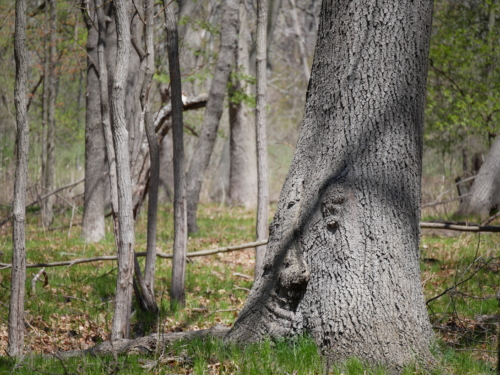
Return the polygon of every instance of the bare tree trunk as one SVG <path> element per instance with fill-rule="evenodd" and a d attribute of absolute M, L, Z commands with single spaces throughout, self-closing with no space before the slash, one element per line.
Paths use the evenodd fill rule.
<path fill-rule="evenodd" d="M 97 12 L 94 1 L 83 0 L 82 5 L 88 32 L 87 45 L 87 80 L 86 103 L 85 148 L 85 178 L 84 201 L 84 212 L 82 226 L 82 236 L 86 242 L 99 242 L 105 235 L 104 206 L 105 150 L 104 137 L 102 123 L 98 66 L 96 66 L 98 59 L 97 47 L 99 38 Z"/>
<path fill-rule="evenodd" d="M 268 176 L 267 147 L 266 102 L 267 89 L 266 66 L 266 36 L 267 14 L 267 0 L 258 0 L 257 5 L 257 52 L 256 67 L 257 77 L 256 90 L 256 107 L 255 111 L 256 131 L 258 187 L 257 220 L 256 218 L 256 237 L 257 241 L 263 240 L 268 238 L 268 211 L 269 199 Z M 263 245 L 256 248 L 255 277 L 256 281 L 261 274 L 263 261 L 267 246 Z"/>
<path fill-rule="evenodd" d="M 140 305 L 145 311 L 157 312 L 158 309 L 155 298 L 154 287 L 155 263 L 156 259 L 156 235 L 158 200 L 159 172 L 159 149 L 157 137 L 155 131 L 154 121 L 151 111 L 150 91 L 154 69 L 153 23 L 154 0 L 144 0 L 144 22 L 145 50 L 142 57 L 140 67 L 140 80 L 142 84 L 140 95 L 140 100 L 146 133 L 149 146 L 150 163 L 151 163 L 148 195 L 149 199 L 148 210 L 147 235 L 147 252 L 144 276 L 142 276 L 139 264 L 136 257 L 135 264 L 135 271 L 139 294 L 136 298 L 140 301 Z"/>
<path fill-rule="evenodd" d="M 477 176 L 474 181 L 470 190 L 470 195 L 463 198 L 456 214 L 462 216 L 476 215 L 482 218 L 488 217 L 493 210 L 500 210 L 500 137 L 497 137 L 490 150 L 483 165 L 481 167 Z"/>
<path fill-rule="evenodd" d="M 111 113 L 113 121 L 113 138 L 116 157 L 117 183 L 119 214 L 118 212 L 119 228 L 118 271 L 114 313 L 111 336 L 111 341 L 129 337 L 133 274 L 134 270 L 134 230 L 132 197 L 127 127 L 125 113 L 125 93 L 130 51 L 130 32 L 128 12 L 128 8 L 125 0 L 115 0 L 113 4 L 116 23 L 117 41 L 116 67 L 111 96 Z"/>
<path fill-rule="evenodd" d="M 352 1 L 326 0 L 323 4 L 303 123 L 292 163 L 282 190 L 271 231 L 261 276 L 256 282 L 228 338 L 245 343 L 269 337 L 309 334 L 332 362 L 354 357 L 375 364 L 383 364 L 401 374 L 405 365 L 416 360 L 425 365 L 432 365 L 433 358 L 429 350 L 433 335 L 425 305 L 420 277 L 419 254 L 422 151 L 426 80 L 433 1 L 356 0 Z"/>
<path fill-rule="evenodd" d="M 184 163 L 183 118 L 183 111 L 181 78 L 178 48 L 178 43 L 177 24 L 172 6 L 167 6 L 168 2 L 164 0 L 167 37 L 167 43 L 171 89 L 172 125 L 174 151 L 173 155 L 174 161 L 174 252 L 172 266 L 171 303 L 185 304 L 185 275 L 187 244 L 186 190 Z"/>
<path fill-rule="evenodd" d="M 57 21 L 56 0 L 51 0 L 48 2 L 49 8 L 50 26 L 49 53 L 48 57 L 49 61 L 48 78 L 47 118 L 47 135 L 45 147 L 46 147 L 46 164 L 45 175 L 42 176 L 44 192 L 49 192 L 54 189 L 55 167 L 55 116 L 56 94 L 56 87 L 57 79 L 55 70 L 56 66 L 57 52 L 56 48 L 57 41 L 56 37 L 57 27 Z M 55 196 L 51 196 L 43 202 L 42 211 L 42 222 L 44 227 L 49 227 L 53 220 L 53 207 Z"/>
<path fill-rule="evenodd" d="M 255 133 L 248 108 L 243 98 L 251 96 L 250 84 L 244 80 L 249 76 L 249 45 L 250 35 L 248 27 L 244 0 L 240 6 L 240 29 L 238 43 L 238 47 L 235 52 L 235 65 L 231 79 L 231 88 L 229 92 L 229 113 L 230 135 L 230 164 L 229 197 L 232 205 L 241 205 L 248 208 L 257 206 L 257 177 L 256 146 Z"/>
<path fill-rule="evenodd" d="M 239 0 L 226 0 L 222 19 L 221 34 L 221 47 L 218 57 L 214 75 L 210 89 L 208 102 L 205 110 L 204 119 L 202 130 L 195 149 L 187 176 L 187 186 L 186 190 L 187 204 L 187 220 L 188 230 L 190 233 L 198 231 L 196 219 L 196 215 L 199 198 L 205 172 L 209 162 L 215 143 L 219 123 L 223 110 L 223 102 L 234 56 L 234 52 L 237 47 L 237 38 L 239 27 Z"/>
<path fill-rule="evenodd" d="M 299 53 L 302 65 L 303 73 L 306 81 L 309 81 L 310 75 L 309 65 L 307 59 L 305 47 L 305 40 L 303 37 L 297 13 L 297 6 L 295 0 L 289 0 L 291 9 L 292 20 L 294 31 L 298 40 L 298 45 Z"/>
<path fill-rule="evenodd" d="M 27 108 L 27 53 L 25 44 L 26 34 L 26 0 L 16 0 L 15 37 L 14 41 L 16 68 L 15 92 L 14 96 L 16 109 L 17 135 L 17 159 L 14 194 L 13 211 L 13 246 L 11 280 L 8 328 L 8 343 L 7 354 L 12 357 L 18 357 L 23 354 L 24 344 L 24 303 L 26 272 L 25 223 L 25 205 L 28 170 L 29 140 L 29 134 Z"/>

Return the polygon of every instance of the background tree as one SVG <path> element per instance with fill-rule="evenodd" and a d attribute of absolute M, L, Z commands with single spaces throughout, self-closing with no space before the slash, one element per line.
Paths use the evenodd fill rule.
<path fill-rule="evenodd" d="M 257 280 L 228 338 L 246 343 L 266 336 L 277 337 L 307 332 L 332 359 L 356 357 L 375 363 L 384 363 L 398 369 L 417 358 L 426 363 L 433 359 L 428 349 L 433 337 L 424 303 L 419 275 L 419 234 L 421 166 L 425 91 L 432 8 L 432 2 L 358 0 L 353 2 L 323 1 L 317 42 L 302 129 L 291 166 L 281 194 L 271 231 L 262 273 Z"/>
<path fill-rule="evenodd" d="M 237 38 L 239 27 L 239 2 L 235 0 L 227 0 L 221 22 L 221 48 L 218 56 L 214 76 L 210 88 L 209 97 L 205 111 L 202 130 L 192 157 L 189 169 L 187 173 L 186 182 L 187 214 L 187 223 L 189 232 L 196 232 L 198 228 L 196 220 L 196 215 L 204 174 L 209 162 L 212 153 L 223 108 L 223 102 L 230 73 L 234 58 L 234 52 L 237 47 Z"/>
<path fill-rule="evenodd" d="M 97 10 L 94 1 L 83 0 L 82 5 L 83 13 L 88 32 L 86 49 L 87 55 L 86 107 L 85 130 L 85 164 L 84 213 L 82 223 L 82 237 L 88 242 L 99 242 L 105 235 L 104 207 L 105 205 L 105 169 L 106 165 L 104 136 L 102 122 L 100 93 L 99 82 L 100 76 L 98 68 L 98 44 L 99 36 Z"/>
<path fill-rule="evenodd" d="M 25 208 L 26 190 L 28 175 L 29 133 L 27 107 L 27 82 L 28 74 L 27 70 L 26 31 L 26 12 L 27 4 L 26 0 L 16 0 L 16 8 L 14 45 L 16 65 L 15 96 L 17 131 L 17 159 L 13 208 L 13 249 L 9 309 L 8 332 L 9 338 L 7 352 L 11 357 L 18 357 L 23 354 L 25 325 L 24 318 L 24 303 L 26 272 Z"/>
<path fill-rule="evenodd" d="M 168 5 L 167 1 L 164 1 L 165 22 L 167 37 L 167 44 L 171 90 L 172 126 L 174 154 L 173 153 L 174 165 L 174 253 L 172 263 L 171 304 L 185 305 L 185 281 L 187 245 L 187 222 L 186 199 L 186 184 L 184 164 L 183 114 L 183 108 L 180 65 L 179 60 L 177 23 L 173 7 Z"/>
<path fill-rule="evenodd" d="M 257 7 L 257 51 L 256 68 L 257 76 L 255 121 L 256 125 L 257 164 L 258 180 L 258 196 L 256 226 L 256 233 L 257 241 L 263 240 L 268 238 L 268 219 L 269 199 L 267 151 L 267 120 L 266 116 L 267 92 L 267 79 L 266 74 L 267 58 L 266 47 L 267 5 L 266 0 L 258 0 Z M 260 246 L 256 248 L 255 276 L 256 280 L 262 272 L 262 266 L 266 250 L 266 246 Z"/>

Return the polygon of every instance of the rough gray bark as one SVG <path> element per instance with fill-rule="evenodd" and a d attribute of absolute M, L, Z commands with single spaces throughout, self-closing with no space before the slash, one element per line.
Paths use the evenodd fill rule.
<path fill-rule="evenodd" d="M 256 231 L 256 240 L 260 241 L 268 238 L 268 214 L 269 198 L 268 175 L 267 148 L 267 126 L 266 122 L 267 86 L 267 59 L 266 36 L 267 14 L 267 0 L 258 0 L 257 5 L 257 42 L 256 73 L 256 100 L 255 117 L 256 139 L 258 195 L 257 206 Z M 262 272 L 262 267 L 267 246 L 260 246 L 256 248 L 255 273 L 256 280 Z"/>
<path fill-rule="evenodd" d="M 25 44 L 26 34 L 26 0 L 16 0 L 14 48 L 16 65 L 15 89 L 14 98 L 16 110 L 17 136 L 17 159 L 14 194 L 13 211 L 13 246 L 11 280 L 8 326 L 8 341 L 7 354 L 12 357 L 18 357 L 23 354 L 24 344 L 24 298 L 25 292 L 26 270 L 25 223 L 25 205 L 28 171 L 29 137 L 27 106 L 27 53 Z"/>
<path fill-rule="evenodd" d="M 57 19 L 56 0 L 48 1 L 49 15 L 50 35 L 49 39 L 48 68 L 47 77 L 48 85 L 47 109 L 46 144 L 42 147 L 46 147 L 46 156 L 45 169 L 42 176 L 44 192 L 49 192 L 54 189 L 55 167 L 55 119 L 56 89 L 57 79 L 55 70 L 56 66 L 57 52 L 56 25 Z M 42 204 L 42 222 L 44 227 L 49 227 L 53 220 L 53 206 L 55 197 L 50 195 Z"/>
<path fill-rule="evenodd" d="M 171 299 L 171 303 L 185 304 L 185 277 L 187 246 L 187 223 L 186 200 L 186 183 L 184 167 L 183 113 L 181 78 L 179 59 L 177 24 L 172 6 L 167 6 L 168 2 L 164 0 L 165 23 L 167 35 L 167 43 L 170 79 L 171 85 L 172 129 L 174 151 L 173 155 L 174 169 L 174 253 L 172 265 Z"/>
<path fill-rule="evenodd" d="M 247 104 L 242 100 L 242 96 L 251 96 L 250 86 L 243 78 L 249 75 L 249 45 L 250 35 L 248 27 L 244 0 L 240 5 L 240 27 L 238 45 L 236 51 L 235 65 L 231 79 L 231 89 L 229 93 L 230 156 L 229 200 L 232 205 L 241 205 L 247 208 L 255 207 L 257 200 L 257 170 L 255 133 Z"/>
<path fill-rule="evenodd" d="M 462 216 L 476 215 L 484 219 L 489 216 L 492 211 L 496 210 L 500 210 L 500 137 L 497 137 L 490 150 L 483 165 L 481 167 L 477 176 L 472 185 L 469 196 L 463 198 L 461 203 L 455 215 Z"/>
<path fill-rule="evenodd" d="M 85 148 L 85 177 L 84 200 L 84 212 L 82 224 L 82 236 L 86 242 L 99 242 L 105 235 L 104 205 L 105 153 L 105 147 L 102 123 L 101 110 L 98 66 L 96 66 L 98 59 L 98 53 L 97 48 L 99 36 L 97 27 L 98 23 L 95 2 L 83 0 L 82 6 L 88 32 L 87 45 L 87 70 L 86 103 Z"/>
<path fill-rule="evenodd" d="M 134 230 L 132 196 L 127 127 L 125 113 L 125 92 L 127 85 L 128 68 L 130 53 L 130 29 L 127 4 L 125 0 L 114 0 L 113 4 L 117 36 L 116 68 L 112 86 L 111 101 L 111 109 L 113 136 L 113 140 L 116 157 L 117 185 L 119 210 L 118 214 L 119 228 L 118 271 L 114 313 L 111 335 L 111 341 L 123 338 L 129 338 L 131 302 L 134 265 Z"/>
<path fill-rule="evenodd" d="M 224 11 L 222 18 L 221 35 L 221 47 L 219 52 L 214 74 L 209 93 L 209 97 L 205 111 L 202 131 L 198 140 L 190 165 L 186 180 L 187 214 L 187 220 L 188 230 L 190 233 L 198 231 L 196 219 L 196 213 L 204 175 L 210 159 L 216 139 L 219 122 L 223 111 L 223 102 L 234 56 L 234 52 L 237 47 L 237 38 L 239 27 L 239 0 L 226 0 Z"/>
<path fill-rule="evenodd" d="M 304 120 L 293 160 L 281 194 L 273 222 L 262 274 L 257 280 L 228 338 L 242 342 L 252 342 L 265 336 L 278 337 L 307 332 L 330 358 L 336 360 L 355 356 L 372 363 L 383 363 L 400 372 L 405 364 L 416 360 L 425 365 L 433 361 L 429 348 L 433 335 L 424 302 L 419 272 L 419 233 L 421 168 L 424 105 L 432 8 L 432 2 L 361 0 L 351 1 L 325 0 L 322 7 L 316 49 L 307 96 Z"/>

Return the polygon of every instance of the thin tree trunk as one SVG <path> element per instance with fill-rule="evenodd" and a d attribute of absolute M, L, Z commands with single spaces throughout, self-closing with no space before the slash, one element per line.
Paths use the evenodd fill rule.
<path fill-rule="evenodd" d="M 98 54 L 98 59 L 100 104 L 102 127 L 104 136 L 110 186 L 111 205 L 113 214 L 115 239 L 118 249 L 118 210 L 119 212 L 118 201 L 117 181 L 116 172 L 116 160 L 111 125 L 109 102 L 108 79 L 106 52 L 106 43 L 105 39 L 106 29 L 105 15 L 103 7 L 103 0 L 96 0 L 98 24 L 98 44 L 97 48 Z"/>
<path fill-rule="evenodd" d="M 157 312 L 158 309 L 155 298 L 154 287 L 155 263 L 156 259 L 156 234 L 158 202 L 159 168 L 159 148 L 153 119 L 151 111 L 150 91 L 154 69 L 153 22 L 154 0 L 144 0 L 144 23 L 145 50 L 140 65 L 140 80 L 142 84 L 140 95 L 140 100 L 146 133 L 149 146 L 150 164 L 151 164 L 148 194 L 149 199 L 148 210 L 147 233 L 147 252 L 144 276 L 142 276 L 139 264 L 136 257 L 135 264 L 135 271 L 138 288 L 140 291 L 136 298 L 141 301 L 140 305 L 147 311 L 153 312 Z"/>
<path fill-rule="evenodd" d="M 184 164 L 183 117 L 183 111 L 181 78 L 178 48 L 178 43 L 177 24 L 172 6 L 167 7 L 168 1 L 164 0 L 167 37 L 167 43 L 171 89 L 172 125 L 174 151 L 173 155 L 174 161 L 174 252 L 172 266 L 171 299 L 171 303 L 185 304 L 185 276 L 187 245 L 186 188 Z"/>
<path fill-rule="evenodd" d="M 11 280 L 8 328 L 8 343 L 7 354 L 12 357 L 18 357 L 23 354 L 24 344 L 24 303 L 26 272 L 25 223 L 25 207 L 28 167 L 29 141 L 29 134 L 27 108 L 27 53 L 25 44 L 26 34 L 26 0 L 16 0 L 15 37 L 14 41 L 16 68 L 15 91 L 14 95 L 16 110 L 17 136 L 17 159 L 14 194 L 13 211 L 14 218 L 13 223 L 13 246 Z"/>
<path fill-rule="evenodd" d="M 113 121 L 113 138 L 116 157 L 117 183 L 119 214 L 118 212 L 119 228 L 118 272 L 114 314 L 111 335 L 112 341 L 129 337 L 133 274 L 134 270 L 134 230 L 132 197 L 127 127 L 125 113 L 125 93 L 130 51 L 130 32 L 128 10 L 125 0 L 115 0 L 113 4 L 116 23 L 117 41 L 116 67 L 111 96 L 111 113 Z"/>
<path fill-rule="evenodd" d="M 267 93 L 266 63 L 267 59 L 266 54 L 266 36 L 267 14 L 267 4 L 266 0 L 258 0 L 257 5 L 257 48 L 256 71 L 257 72 L 255 121 L 256 121 L 257 166 L 258 184 L 258 197 L 256 227 L 256 241 L 264 240 L 268 238 L 268 209 L 269 201 L 268 178 L 267 143 L 266 105 L 267 101 L 266 97 Z M 262 265 L 267 246 L 260 246 L 256 248 L 255 275 L 255 280 L 259 277 L 262 271 Z"/>
<path fill-rule="evenodd" d="M 229 114 L 230 136 L 230 165 L 229 196 L 231 205 L 241 205 L 247 208 L 255 207 L 257 202 L 257 169 L 255 132 L 247 104 L 242 98 L 251 96 L 250 84 L 244 80 L 249 76 L 249 45 L 250 35 L 246 16 L 247 12 L 244 0 L 240 5 L 240 29 L 238 43 L 238 47 L 235 51 L 236 61 L 233 71 L 229 93 Z"/>
<path fill-rule="evenodd" d="M 47 109 L 47 135 L 45 147 L 46 147 L 46 165 L 45 174 L 43 180 L 44 193 L 54 190 L 55 166 L 55 117 L 56 95 L 56 84 L 57 79 L 56 75 L 57 43 L 56 35 L 57 19 L 56 0 L 48 0 L 49 12 L 49 23 L 50 27 L 49 50 L 48 88 Z M 53 204 L 56 197 L 52 196 L 43 201 L 42 214 L 42 222 L 44 227 L 49 227 L 53 220 Z"/>
<path fill-rule="evenodd" d="M 98 59 L 97 47 L 99 38 L 97 12 L 94 1 L 83 0 L 82 6 L 85 10 L 84 15 L 88 30 L 87 47 L 87 79 L 86 102 L 85 147 L 85 178 L 84 201 L 84 212 L 82 224 L 82 236 L 86 242 L 99 242 L 105 235 L 104 205 L 105 149 L 101 110 L 98 66 L 96 66 Z"/>
<path fill-rule="evenodd" d="M 279 337 L 302 334 L 309 334 L 331 362 L 356 357 L 366 362 L 385 365 L 400 374 L 405 366 L 418 360 L 424 366 L 432 366 L 433 358 L 429 350 L 433 335 L 425 305 L 420 277 L 419 254 L 422 152 L 426 81 L 433 1 L 350 0 L 326 0 L 323 4 L 303 123 L 292 163 L 282 190 L 273 222 L 261 276 L 256 282 L 233 328 L 228 335 L 228 339 L 247 343 L 267 337 Z"/>
<path fill-rule="evenodd" d="M 309 65 L 307 59 L 305 47 L 305 40 L 303 37 L 297 13 L 297 6 L 295 0 L 289 0 L 291 9 L 292 20 L 294 31 L 298 40 L 298 46 L 300 58 L 304 76 L 307 82 L 309 81 L 310 75 Z"/>
<path fill-rule="evenodd" d="M 215 143 L 219 123 L 223 110 L 223 102 L 234 56 L 234 52 L 237 47 L 237 38 L 239 27 L 239 0 L 226 0 L 222 19 L 221 34 L 221 46 L 218 57 L 214 75 L 210 88 L 209 97 L 204 116 L 204 120 L 201 134 L 198 140 L 191 162 L 187 177 L 186 198 L 187 196 L 187 220 L 188 230 L 190 233 L 198 231 L 196 216 L 200 193 L 205 172 L 209 162 Z"/>

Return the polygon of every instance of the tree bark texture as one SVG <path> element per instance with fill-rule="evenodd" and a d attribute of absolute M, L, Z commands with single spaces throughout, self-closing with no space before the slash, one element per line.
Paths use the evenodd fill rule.
<path fill-rule="evenodd" d="M 419 233 L 421 168 L 424 106 L 432 7 L 432 2 L 356 0 L 352 1 L 324 0 L 322 7 L 316 49 L 307 96 L 304 119 L 294 157 L 280 197 L 276 214 L 273 221 L 262 274 L 257 280 L 228 338 L 243 342 L 255 341 L 265 336 L 278 337 L 305 332 L 311 335 L 324 352 L 333 360 L 357 357 L 372 363 L 383 363 L 401 372 L 403 365 L 415 360 L 427 365 L 432 359 L 429 348 L 433 335 L 425 306 L 420 280 L 419 259 Z"/>
<path fill-rule="evenodd" d="M 144 29 L 145 48 L 143 51 L 140 41 L 136 40 L 132 36 L 132 43 L 136 45 L 136 50 L 140 49 L 141 62 L 140 64 L 139 83 L 141 84 L 140 97 L 142 112 L 141 116 L 143 120 L 149 147 L 150 165 L 151 164 L 148 194 L 149 200 L 148 209 L 147 232 L 147 253 L 143 277 L 137 257 L 135 259 L 135 274 L 137 283 L 136 296 L 140 306 L 143 310 L 156 313 L 158 309 L 155 298 L 154 287 L 155 264 L 156 258 L 156 235 L 158 200 L 159 170 L 159 148 L 155 130 L 154 121 L 151 111 L 150 90 L 154 71 L 153 18 L 154 2 L 151 0 L 144 0 L 143 5 L 144 12 L 142 18 L 145 24 L 139 23 Z"/>
<path fill-rule="evenodd" d="M 187 223 L 189 233 L 198 231 L 196 219 L 196 214 L 200 193 L 205 172 L 209 162 L 214 146 L 220 119 L 222 115 L 224 98 L 232 64 L 234 60 L 234 52 L 237 47 L 237 38 L 239 27 L 239 0 L 227 0 L 222 18 L 221 35 L 221 47 L 219 52 L 214 74 L 209 93 L 209 98 L 206 106 L 202 130 L 192 157 L 186 181 L 187 213 Z"/>
<path fill-rule="evenodd" d="M 174 172 L 174 247 L 172 267 L 171 298 L 172 303 L 185 304 L 185 280 L 187 245 L 187 222 L 186 199 L 186 183 L 184 165 L 183 115 L 182 89 L 181 84 L 181 76 L 179 60 L 178 42 L 177 23 L 172 6 L 167 6 L 168 2 L 164 0 L 167 37 L 167 43 L 171 91 L 172 125 L 174 154 L 173 152 Z"/>
<path fill-rule="evenodd" d="M 48 74 L 47 120 L 47 131 L 46 144 L 42 147 L 46 147 L 46 163 L 45 174 L 42 176 L 43 182 L 44 193 L 54 190 L 55 166 L 55 121 L 56 91 L 57 79 L 56 75 L 57 41 L 56 35 L 57 19 L 56 0 L 51 0 L 48 2 L 49 12 L 49 21 L 50 29 L 48 63 Z M 49 227 L 53 220 L 53 206 L 55 197 L 51 196 L 44 201 L 42 207 L 42 222 L 44 227 Z"/>
<path fill-rule="evenodd" d="M 82 224 L 82 236 L 86 242 L 99 242 L 105 235 L 104 204 L 105 154 L 105 147 L 102 123 L 99 81 L 98 60 L 98 42 L 99 38 L 97 12 L 94 1 L 83 1 L 84 15 L 88 32 L 87 45 L 87 80 L 86 103 L 85 148 L 85 178 L 84 201 L 84 212 Z"/>
<path fill-rule="evenodd" d="M 470 192 L 470 196 L 464 197 L 457 211 L 457 215 L 462 216 L 476 215 L 482 218 L 488 217 L 493 210 L 500 210 L 500 137 L 497 137 L 490 150 L 484 163 L 481 167 L 478 174 L 473 183 Z"/>
<path fill-rule="evenodd" d="M 111 95 L 111 112 L 112 118 L 113 140 L 116 157 L 117 183 L 119 214 L 118 212 L 119 229 L 118 272 L 114 314 L 111 335 L 112 341 L 122 338 L 128 338 L 130 325 L 131 301 L 134 266 L 134 230 L 132 196 L 127 127 L 125 113 L 125 92 L 127 85 L 128 68 L 130 53 L 130 30 L 127 4 L 125 0 L 114 0 L 113 5 L 116 24 L 117 38 L 116 66 Z"/>
<path fill-rule="evenodd" d="M 256 222 L 256 241 L 267 239 L 269 235 L 268 222 L 269 191 L 268 182 L 267 140 L 267 120 L 266 116 L 267 92 L 267 48 L 266 43 L 267 7 L 267 0 L 258 0 L 257 5 L 257 47 L 256 70 L 256 102 L 255 115 L 256 143 L 258 186 L 257 215 Z M 262 267 L 267 246 L 260 246 L 256 248 L 255 273 L 256 280 L 262 272 Z"/>
<path fill-rule="evenodd" d="M 17 161 L 15 179 L 13 210 L 13 246 L 8 328 L 8 341 L 7 354 L 12 357 L 18 357 L 23 354 L 24 344 L 24 303 L 26 272 L 25 222 L 25 206 L 28 171 L 29 137 L 27 106 L 27 81 L 28 77 L 27 66 L 27 54 L 25 42 L 26 38 L 26 14 L 27 4 L 26 0 L 16 0 L 16 5 L 14 47 L 16 66 L 15 91 L 14 96 L 16 111 L 17 135 Z"/>
<path fill-rule="evenodd" d="M 235 52 L 235 65 L 231 79 L 231 88 L 229 92 L 229 114 L 230 136 L 230 159 L 229 200 L 232 205 L 239 205 L 249 208 L 255 207 L 257 202 L 257 170 L 255 133 L 248 107 L 242 97 L 251 95 L 250 85 L 244 79 L 250 75 L 249 58 L 249 47 L 250 35 L 246 16 L 247 12 L 244 2 L 240 6 L 240 29 L 238 43 L 238 47 Z"/>

